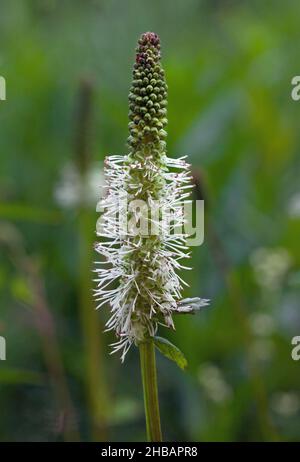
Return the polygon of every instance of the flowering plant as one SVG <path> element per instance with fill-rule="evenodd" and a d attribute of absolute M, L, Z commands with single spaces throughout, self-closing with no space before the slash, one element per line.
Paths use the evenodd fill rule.
<path fill-rule="evenodd" d="M 172 159 L 166 155 L 167 97 L 167 85 L 165 79 L 165 74 L 160 61 L 160 39 L 155 33 L 147 32 L 139 39 L 133 73 L 133 80 L 129 95 L 129 153 L 124 156 L 113 155 L 105 159 L 105 172 L 107 191 L 101 202 L 103 212 L 97 232 L 102 241 L 96 244 L 96 249 L 106 260 L 99 263 L 96 296 L 99 307 L 108 302 L 111 307 L 111 317 L 107 323 L 107 330 L 115 330 L 118 340 L 113 346 L 113 352 L 121 350 L 122 361 L 133 343 L 141 348 L 142 370 L 147 368 L 145 348 L 154 350 L 153 339 L 159 350 L 176 361 L 179 365 L 184 366 L 186 362 L 179 350 L 168 342 L 155 336 L 159 325 L 174 328 L 173 314 L 194 312 L 209 302 L 204 299 L 197 298 L 181 300 L 181 291 L 185 283 L 177 271 L 186 267 L 180 261 L 190 256 L 186 242 L 188 235 L 184 232 L 185 216 L 182 203 L 190 196 L 191 180 L 189 165 L 184 158 Z M 109 287 L 117 281 L 117 287 Z"/>

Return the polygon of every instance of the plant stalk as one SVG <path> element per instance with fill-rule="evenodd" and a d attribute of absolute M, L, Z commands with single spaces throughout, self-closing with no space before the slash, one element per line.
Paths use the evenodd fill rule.
<path fill-rule="evenodd" d="M 159 405 L 158 394 L 157 379 L 156 366 L 155 349 L 153 340 L 151 339 L 145 342 L 144 342 L 139 345 L 140 357 L 141 371 L 143 386 L 144 400 L 147 434 L 148 441 L 153 442 L 161 442 L 162 440 Z"/>
<path fill-rule="evenodd" d="M 91 278 L 93 263 L 93 224 L 94 216 L 89 210 L 84 193 L 79 208 L 78 221 L 79 243 L 79 299 L 80 319 L 82 328 L 85 352 L 85 383 L 88 407 L 91 420 L 92 439 L 96 441 L 108 441 L 108 409 L 109 405 L 108 390 L 106 384 L 103 356 L 103 347 L 101 337 L 102 325 L 93 303 L 92 292 L 93 287 Z M 92 81 L 83 77 L 79 88 L 75 144 L 74 149 L 76 162 L 80 177 L 82 190 L 85 194 L 87 188 L 87 176 L 91 160 L 91 153 L 89 145 L 92 120 L 93 86 Z"/>

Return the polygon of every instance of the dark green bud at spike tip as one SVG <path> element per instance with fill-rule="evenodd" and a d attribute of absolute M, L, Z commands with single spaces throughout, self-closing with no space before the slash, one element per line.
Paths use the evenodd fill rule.
<path fill-rule="evenodd" d="M 164 70 L 162 68 L 160 60 L 160 41 L 158 35 L 152 32 L 148 32 L 141 35 L 136 52 L 136 61 L 133 71 L 133 80 L 129 95 L 130 112 L 129 113 L 129 128 L 130 134 L 128 141 L 131 150 L 131 154 L 142 151 L 145 154 L 151 154 L 152 151 L 161 153 L 165 151 L 166 126 L 168 121 L 166 117 L 167 95 L 167 86 L 165 80 Z"/>

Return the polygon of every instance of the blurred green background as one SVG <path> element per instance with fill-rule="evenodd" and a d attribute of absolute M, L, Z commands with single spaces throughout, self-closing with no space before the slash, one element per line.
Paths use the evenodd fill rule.
<path fill-rule="evenodd" d="M 7 81 L 7 101 L 0 103 L 0 335 L 7 339 L 7 361 L 0 361 L 0 441 L 42 441 L 79 440 L 140 441 L 145 440 L 144 418 L 138 354 L 133 347 L 122 366 L 117 355 L 109 356 L 109 344 L 115 339 L 111 333 L 102 333 L 109 309 L 95 312 L 92 291 L 93 243 L 95 239 L 96 205 L 103 181 L 102 170 L 104 155 L 126 153 L 127 123 L 127 99 L 137 38 L 142 33 L 151 29 L 161 36 L 163 61 L 169 86 L 169 125 L 168 152 L 170 156 L 188 155 L 197 183 L 196 194 L 206 200 L 205 243 L 193 250 L 193 271 L 183 275 L 190 285 L 184 295 L 211 298 L 211 306 L 198 315 L 176 319 L 176 333 L 159 331 L 180 346 L 190 363 L 186 373 L 158 354 L 158 370 L 163 432 L 168 441 L 249 441 L 300 440 L 300 363 L 291 359 L 291 338 L 300 334 L 299 290 L 300 286 L 300 156 L 300 104 L 291 100 L 291 78 L 300 73 L 300 3 L 295 1 L 175 0 L 0 0 L 0 73 Z"/>

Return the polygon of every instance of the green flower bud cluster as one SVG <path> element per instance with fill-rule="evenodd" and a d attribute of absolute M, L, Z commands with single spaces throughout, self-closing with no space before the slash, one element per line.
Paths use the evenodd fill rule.
<path fill-rule="evenodd" d="M 165 81 L 165 75 L 160 63 L 160 44 L 159 37 L 154 32 L 147 32 L 142 35 L 139 40 L 137 49 L 136 60 L 133 71 L 133 80 L 129 96 L 129 106 L 130 110 L 129 115 L 129 128 L 130 134 L 128 141 L 132 153 L 144 155 L 151 152 L 152 155 L 158 155 L 165 150 L 166 145 L 165 141 L 167 134 L 165 130 L 167 123 L 167 85 Z"/>

